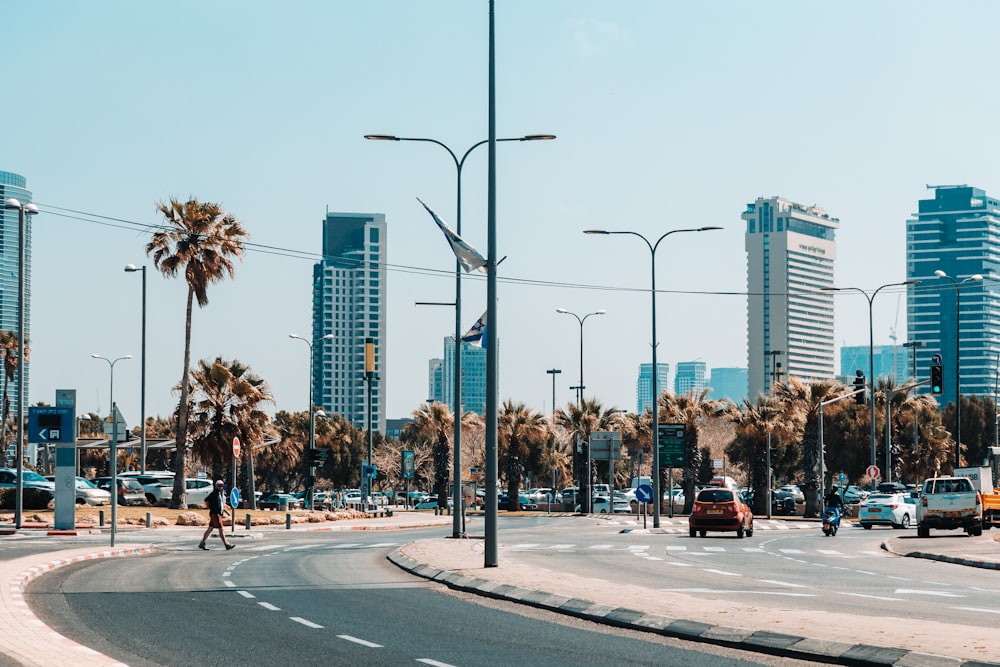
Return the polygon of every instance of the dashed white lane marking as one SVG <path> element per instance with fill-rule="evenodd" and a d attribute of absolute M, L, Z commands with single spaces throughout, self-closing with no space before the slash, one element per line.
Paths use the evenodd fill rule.
<path fill-rule="evenodd" d="M 726 552 L 726 547 L 711 546 L 703 546 L 703 550 L 707 552 Z"/>
<path fill-rule="evenodd" d="M 353 642 L 358 644 L 364 646 L 371 648 L 381 648 L 381 645 L 348 635 L 337 635 L 338 638 Z"/>
<path fill-rule="evenodd" d="M 684 546 L 669 545 L 665 547 L 667 551 L 686 551 L 688 547 Z"/>
<path fill-rule="evenodd" d="M 785 582 L 776 580 L 758 580 L 764 583 L 768 583 L 776 585 L 781 586 L 796 588 L 808 588 L 809 586 L 801 584 L 797 584 L 789 582 Z"/>
<path fill-rule="evenodd" d="M 272 604 L 265 602 L 258 602 L 259 605 L 266 609 L 273 611 L 280 611 L 280 608 Z"/>
<path fill-rule="evenodd" d="M 817 552 L 826 555 L 839 556 L 843 557 L 843 553 L 836 550 L 818 549 L 817 548 Z"/>
<path fill-rule="evenodd" d="M 607 550 L 612 549 L 615 545 L 607 544 L 599 544 L 597 545 L 593 545 L 588 548 L 596 550 Z"/>
<path fill-rule="evenodd" d="M 363 545 L 360 543 L 344 543 L 340 544 L 336 544 L 323 547 L 329 549 L 342 549 L 355 548 Z"/>
<path fill-rule="evenodd" d="M 313 549 L 321 547 L 326 545 L 320 544 L 308 544 L 304 545 L 297 545 L 286 548 L 286 551 L 300 550 L 307 549 Z"/>
<path fill-rule="evenodd" d="M 681 567 L 693 567 L 693 564 L 674 561 L 667 561 L 667 564 L 672 566 Z"/>
<path fill-rule="evenodd" d="M 243 590 L 237 592 L 239 593 L 239 594 L 248 599 L 255 599 L 256 596 L 252 594 L 247 591 L 241 591 Z"/>
<path fill-rule="evenodd" d="M 970 611 L 979 613 L 983 613 L 1000 614 L 1000 609 L 977 608 L 973 607 L 951 607 L 954 609 L 966 611 Z"/>
<path fill-rule="evenodd" d="M 656 561 L 660 561 L 664 559 L 655 556 L 651 556 L 643 554 L 638 555 L 642 555 L 644 559 L 649 560 Z"/>
<path fill-rule="evenodd" d="M 554 550 L 559 550 L 572 549 L 577 545 L 571 544 L 556 544 L 558 545 L 553 545 L 547 548 Z"/>
<path fill-rule="evenodd" d="M 236 586 L 236 584 L 230 580 L 227 580 L 223 582 L 226 587 L 232 588 Z"/>
<path fill-rule="evenodd" d="M 742 550 L 747 553 L 767 553 L 764 549 L 760 547 L 743 547 Z"/>
<path fill-rule="evenodd" d="M 300 617 L 290 617 L 290 620 L 294 621 L 303 625 L 310 628 L 317 629 L 323 629 L 323 626 L 312 622 Z"/>
<path fill-rule="evenodd" d="M 928 595 L 932 596 L 956 598 L 966 597 L 964 595 L 942 591 L 935 591 L 916 589 L 897 589 L 893 592 L 896 594 L 905 594 Z"/>
<path fill-rule="evenodd" d="M 517 549 L 534 549 L 540 545 L 536 543 L 526 543 L 524 544 L 518 544 L 513 546 L 512 548 Z"/>
<path fill-rule="evenodd" d="M 267 551 L 286 548 L 288 546 L 285 544 L 265 544 L 246 548 L 244 551 Z"/>
<path fill-rule="evenodd" d="M 805 552 L 801 550 L 797 549 L 780 549 L 778 550 L 782 553 L 789 554 L 804 554 Z"/>
<path fill-rule="evenodd" d="M 648 551 L 650 547 L 649 545 L 632 545 L 628 547 L 629 551 L 633 552 L 637 552 Z"/>
<path fill-rule="evenodd" d="M 868 599 L 872 599 L 886 601 L 903 601 L 903 598 L 897 598 L 885 596 L 880 596 L 857 593 L 841 592 L 841 594 L 854 597 L 859 597 Z"/>
<path fill-rule="evenodd" d="M 455 667 L 447 663 L 442 662 L 431 659 L 424 658 L 422 659 L 416 659 L 417 662 L 429 665 L 433 667 Z"/>
<path fill-rule="evenodd" d="M 704 569 L 705 572 L 716 574 L 723 576 L 741 577 L 743 575 L 736 573 L 730 572 L 714 569 Z"/>

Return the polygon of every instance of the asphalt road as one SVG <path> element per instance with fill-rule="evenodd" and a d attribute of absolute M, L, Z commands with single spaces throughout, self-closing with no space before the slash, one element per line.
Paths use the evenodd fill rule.
<path fill-rule="evenodd" d="M 155 556 L 109 561 L 90 561 L 67 566 L 37 580 L 28 590 L 28 604 L 53 630 L 132 666 L 207 664 L 230 665 L 397 665 L 415 663 L 444 666 L 541 664 L 551 667 L 602 664 L 715 666 L 720 664 L 794 666 L 808 663 L 683 642 L 600 626 L 514 605 L 462 596 L 403 572 L 384 559 L 389 549 L 422 535 L 440 535 L 441 530 L 398 533 L 332 535 L 288 534 L 240 545 L 237 550 L 200 552 L 188 541 L 164 545 Z"/>

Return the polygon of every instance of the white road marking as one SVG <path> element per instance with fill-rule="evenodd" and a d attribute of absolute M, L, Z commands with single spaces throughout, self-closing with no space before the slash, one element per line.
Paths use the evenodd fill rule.
<path fill-rule="evenodd" d="M 606 544 L 599 544 L 597 545 L 593 545 L 589 547 L 590 549 L 599 550 L 607 550 L 612 549 L 614 545 Z"/>
<path fill-rule="evenodd" d="M 323 626 L 312 622 L 300 617 L 290 617 L 290 619 L 296 622 L 311 628 L 316 629 L 323 629 Z"/>
<path fill-rule="evenodd" d="M 273 611 L 278 611 L 281 609 L 280 608 L 269 603 L 265 602 L 258 602 L 259 605 L 266 609 Z"/>
<path fill-rule="evenodd" d="M 357 547 L 364 546 L 360 543 L 345 543 L 341 544 L 337 544 L 324 547 L 327 549 L 344 549 Z"/>
<path fill-rule="evenodd" d="M 791 597 L 818 597 L 815 594 L 778 591 L 754 591 L 701 588 L 680 588 L 668 589 L 659 589 L 660 591 L 665 592 L 696 593 L 709 594 L 737 594 L 744 593 L 760 595 L 767 595 Z"/>
<path fill-rule="evenodd" d="M 376 544 L 372 544 L 368 545 L 368 548 L 382 548 L 396 546 L 397 543 L 374 543 Z"/>
<path fill-rule="evenodd" d="M 707 552 L 722 552 L 726 551 L 726 547 L 710 546 L 703 546 L 703 550 Z"/>
<path fill-rule="evenodd" d="M 869 599 L 873 599 L 887 601 L 902 601 L 902 598 L 896 598 L 883 596 L 869 595 L 856 593 L 840 592 L 844 595 Z"/>
<path fill-rule="evenodd" d="M 797 549 L 780 549 L 778 550 L 782 553 L 789 554 L 804 554 L 805 552 L 801 550 Z"/>
<path fill-rule="evenodd" d="M 685 563 L 673 561 L 667 561 L 667 565 L 668 564 L 672 566 L 683 567 L 692 567 L 693 565 L 689 563 Z"/>
<path fill-rule="evenodd" d="M 644 559 L 648 560 L 659 561 L 663 560 L 664 559 L 655 556 L 643 555 Z"/>
<path fill-rule="evenodd" d="M 256 597 L 255 596 L 247 591 L 241 591 L 238 591 L 239 594 L 246 598 L 250 599 L 254 599 Z"/>
<path fill-rule="evenodd" d="M 806 588 L 810 586 L 805 585 L 779 581 L 777 580 L 758 580 L 764 583 L 768 583 L 776 585 L 797 588 Z"/>
<path fill-rule="evenodd" d="M 896 589 L 894 594 L 907 594 L 926 595 L 956 598 L 965 597 L 964 595 L 942 591 L 933 591 L 917 589 Z"/>
<path fill-rule="evenodd" d="M 688 547 L 684 546 L 679 546 L 670 545 L 666 546 L 666 551 L 686 551 Z"/>
<path fill-rule="evenodd" d="M 525 544 L 520 544 L 514 545 L 510 548 L 519 549 L 534 549 L 540 545 L 536 543 L 527 543 Z"/>
<path fill-rule="evenodd" d="M 563 550 L 575 548 L 575 544 L 556 544 L 558 545 L 553 545 L 549 547 L 549 549 L 558 550 Z"/>
<path fill-rule="evenodd" d="M 766 553 L 764 549 L 760 547 L 743 547 L 742 550 L 749 553 Z"/>
<path fill-rule="evenodd" d="M 244 551 L 265 551 L 285 548 L 288 545 L 282 544 L 266 544 L 262 545 L 245 548 Z"/>
<path fill-rule="evenodd" d="M 447 663 L 442 662 L 430 659 L 425 658 L 423 659 L 416 659 L 417 662 L 429 665 L 433 667 L 455 667 Z"/>
<path fill-rule="evenodd" d="M 286 551 L 300 550 L 307 549 L 313 549 L 321 547 L 325 545 L 319 544 L 308 544 L 304 545 L 298 545 L 286 548 Z"/>
<path fill-rule="evenodd" d="M 650 547 L 647 545 L 633 545 L 628 547 L 629 551 L 648 551 Z"/>
<path fill-rule="evenodd" d="M 730 576 L 739 577 L 743 575 L 735 573 L 714 569 L 704 569 L 703 571 L 710 573 L 717 574 L 724 576 Z"/>
<path fill-rule="evenodd" d="M 223 582 L 226 587 L 231 587 L 231 588 L 236 586 L 236 584 L 230 580 L 227 580 Z"/>
<path fill-rule="evenodd" d="M 971 607 L 953 607 L 953 609 L 976 612 L 979 613 L 985 613 L 1000 614 L 1000 609 L 977 608 Z"/>
<path fill-rule="evenodd" d="M 337 637 L 348 641 L 352 642 L 371 648 L 381 648 L 382 645 L 377 644 L 348 635 L 337 635 Z"/>
<path fill-rule="evenodd" d="M 842 552 L 834 550 L 821 549 L 817 549 L 817 552 L 826 555 L 843 556 Z"/>

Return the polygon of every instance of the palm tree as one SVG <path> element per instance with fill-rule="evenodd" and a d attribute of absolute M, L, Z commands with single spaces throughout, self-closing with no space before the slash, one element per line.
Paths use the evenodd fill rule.
<path fill-rule="evenodd" d="M 819 412 L 820 404 L 846 392 L 846 388 L 839 383 L 830 381 L 818 381 L 811 384 L 807 384 L 792 376 L 787 383 L 779 383 L 774 386 L 774 396 L 785 404 L 787 410 L 803 420 L 802 433 L 798 443 L 798 458 L 801 462 L 802 482 L 805 499 L 804 517 L 818 517 L 820 510 L 820 500 L 818 496 L 820 459 L 819 444 Z"/>
<path fill-rule="evenodd" d="M 261 408 L 261 404 L 274 401 L 267 382 L 255 374 L 249 366 L 238 360 L 228 361 L 218 357 L 211 361 L 200 360 L 190 374 L 191 396 L 193 407 L 189 429 L 191 436 L 193 454 L 212 467 L 214 478 L 221 478 L 225 466 L 232 461 L 232 441 L 238 436 L 242 446 L 251 448 L 261 443 L 270 418 Z"/>
<path fill-rule="evenodd" d="M 643 477 L 643 458 L 645 458 L 646 468 L 651 470 L 652 461 L 651 450 L 651 411 L 644 413 L 628 413 L 623 415 L 619 423 L 622 445 L 628 454 L 630 464 L 629 477 L 634 478 Z"/>
<path fill-rule="evenodd" d="M 606 430 L 616 430 L 621 419 L 620 412 L 617 408 L 604 409 L 598 399 L 583 399 L 582 404 L 569 403 L 566 409 L 556 409 L 553 414 L 553 423 L 561 429 L 571 443 L 579 443 L 588 442 L 593 431 Z M 578 498 L 586 499 L 590 496 L 589 491 L 594 475 L 588 468 L 588 462 L 585 456 L 575 456 L 574 475 L 579 484 Z"/>
<path fill-rule="evenodd" d="M 707 418 L 719 412 L 724 403 L 706 399 L 710 389 L 703 389 L 697 393 L 693 390 L 685 395 L 673 395 L 666 392 L 662 393 L 658 400 L 661 413 L 668 423 L 682 423 L 685 427 L 684 443 L 685 457 L 682 478 L 685 500 L 683 512 L 688 515 L 693 507 L 695 492 L 702 454 L 698 441 L 700 427 Z"/>
<path fill-rule="evenodd" d="M 784 444 L 793 441 L 799 433 L 801 421 L 800 416 L 787 413 L 783 403 L 772 396 L 759 394 L 754 402 L 745 399 L 741 408 L 730 406 L 728 416 L 736 428 L 736 437 L 725 451 L 731 462 L 744 467 L 748 472 L 749 485 L 754 490 L 752 508 L 754 514 L 766 514 L 768 509 L 769 474 L 766 463 L 768 445 L 779 450 L 775 457 L 780 457 Z"/>
<path fill-rule="evenodd" d="M 533 451 L 540 451 L 549 441 L 550 430 L 548 420 L 540 413 L 520 402 L 516 403 L 508 399 L 504 403 L 498 418 L 498 456 L 503 462 L 503 468 L 506 479 L 509 503 L 508 509 L 514 511 L 520 510 L 519 497 L 520 484 L 524 473 L 525 463 Z"/>
<path fill-rule="evenodd" d="M 451 452 L 450 437 L 454 423 L 454 416 L 446 403 L 434 402 L 430 404 L 424 404 L 412 413 L 413 421 L 404 426 L 402 436 L 403 441 L 414 440 L 430 443 L 433 454 L 433 484 L 439 508 L 447 508 L 449 476 L 451 464 Z"/>
<path fill-rule="evenodd" d="M 186 507 L 186 488 L 185 483 L 189 393 L 192 310 L 194 299 L 201 308 L 208 304 L 207 286 L 234 275 L 233 259 L 241 259 L 245 251 L 243 239 L 247 234 L 239 220 L 224 211 L 220 204 L 203 203 L 192 197 L 185 203 L 173 198 L 167 204 L 159 203 L 156 208 L 166 219 L 167 227 L 155 232 L 146 247 L 147 254 L 151 256 L 157 269 L 169 278 L 183 272 L 188 288 L 186 303 L 184 361 L 180 384 L 177 419 L 174 464 L 175 476 L 171 508 Z"/>
<path fill-rule="evenodd" d="M 10 418 L 10 400 L 8 394 L 8 384 L 14 380 L 19 363 L 18 356 L 19 338 L 16 332 L 3 330 L 0 334 L 0 352 L 3 356 L 4 375 L 2 397 L 2 423 L 0 423 L 0 440 L 6 452 L 6 437 L 7 425 Z M 24 352 L 26 361 L 30 359 L 30 340 L 26 338 Z M 22 427 L 17 427 L 18 432 L 21 433 Z"/>

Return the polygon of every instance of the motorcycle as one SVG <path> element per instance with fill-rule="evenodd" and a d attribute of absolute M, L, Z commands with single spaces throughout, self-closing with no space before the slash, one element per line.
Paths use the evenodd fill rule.
<path fill-rule="evenodd" d="M 825 536 L 835 536 L 839 527 L 841 515 L 839 508 L 835 507 L 827 507 L 824 511 L 822 523 L 822 529 Z"/>

